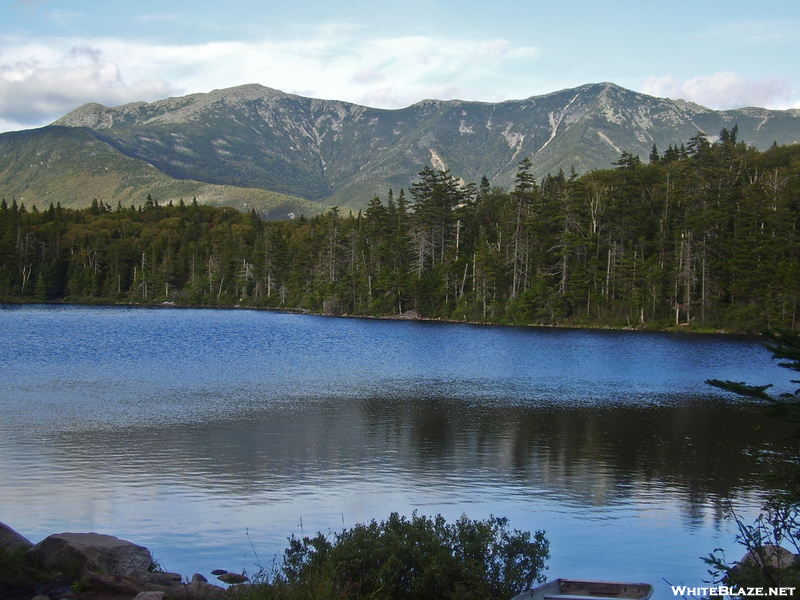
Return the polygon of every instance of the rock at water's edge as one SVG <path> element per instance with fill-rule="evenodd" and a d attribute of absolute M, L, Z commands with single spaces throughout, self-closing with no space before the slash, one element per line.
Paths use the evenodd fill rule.
<path fill-rule="evenodd" d="M 787 568 L 797 563 L 800 559 L 799 555 L 795 555 L 789 550 L 783 547 L 770 544 L 766 544 L 758 550 L 748 551 L 739 562 L 739 565 L 755 565 L 761 568 L 767 567 L 775 569 Z"/>
<path fill-rule="evenodd" d="M 29 558 L 41 567 L 59 572 L 68 577 L 72 577 L 89 572 L 126 576 L 138 570 L 147 570 L 151 565 L 153 560 L 150 551 L 146 548 L 112 536 L 94 533 L 62 533 L 49 536 L 31 548 L 28 552 Z"/>
<path fill-rule="evenodd" d="M 217 579 L 225 583 L 232 584 L 238 584 L 247 582 L 250 579 L 242 574 L 228 572 L 218 576 Z"/>
<path fill-rule="evenodd" d="M 27 551 L 33 547 L 33 543 L 10 527 L 0 522 L 0 551 L 12 552 L 19 551 Z"/>

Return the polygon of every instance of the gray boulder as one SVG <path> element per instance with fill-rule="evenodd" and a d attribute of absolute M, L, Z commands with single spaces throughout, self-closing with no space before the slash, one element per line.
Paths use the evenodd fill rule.
<path fill-rule="evenodd" d="M 204 582 L 198 581 L 194 581 L 184 586 L 187 597 L 192 599 L 213 600 L 223 600 L 226 596 L 225 589 L 219 586 Z"/>
<path fill-rule="evenodd" d="M 28 557 L 38 566 L 62 573 L 65 577 L 73 577 L 91 572 L 112 575 L 126 576 L 138 570 L 147 570 L 152 563 L 152 555 L 148 549 L 113 536 L 94 533 L 62 533 L 49 536 L 28 550 Z"/>
<path fill-rule="evenodd" d="M 238 584 L 247 582 L 250 579 L 242 574 L 228 572 L 218 576 L 217 579 L 225 583 L 232 584 Z"/>
<path fill-rule="evenodd" d="M 9 553 L 19 551 L 26 551 L 33 547 L 33 543 L 10 527 L 0 522 L 0 551 L 4 551 Z"/>
<path fill-rule="evenodd" d="M 765 545 L 752 551 L 748 551 L 738 563 L 743 566 L 756 566 L 760 568 L 764 568 L 778 570 L 792 566 L 796 563 L 798 557 L 789 550 L 783 547 L 770 544 Z"/>
<path fill-rule="evenodd" d="M 165 574 L 163 573 L 152 573 L 148 579 L 144 580 L 161 586 L 168 586 L 166 587 L 177 585 L 174 581 Z M 180 585 L 180 581 L 176 583 Z"/>
<path fill-rule="evenodd" d="M 86 585 L 86 589 L 101 594 L 97 597 L 119 597 L 122 593 L 131 598 L 142 592 L 163 592 L 166 598 L 177 600 L 225 600 L 225 588 L 197 581 L 186 584 L 181 584 L 166 586 L 126 576 L 98 574 L 89 572 L 83 579 Z"/>
<path fill-rule="evenodd" d="M 159 572 L 161 571 L 152 572 L 144 570 L 137 570 L 128 574 L 128 576 L 139 581 L 156 584 L 162 586 L 181 586 L 182 577 L 179 573 Z"/>

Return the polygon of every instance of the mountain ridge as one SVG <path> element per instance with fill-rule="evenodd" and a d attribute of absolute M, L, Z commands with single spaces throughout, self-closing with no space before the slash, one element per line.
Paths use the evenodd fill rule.
<path fill-rule="evenodd" d="M 610 167 L 624 150 L 646 159 L 654 144 L 662 151 L 670 145 L 679 146 L 701 130 L 714 139 L 720 130 L 738 125 L 740 139 L 762 150 L 773 144 L 800 143 L 800 109 L 777 111 L 754 107 L 716 111 L 691 102 L 652 97 L 603 81 L 522 99 L 496 102 L 426 99 L 401 109 L 377 109 L 343 101 L 309 98 L 256 84 L 250 84 L 160 100 L 107 107 L 94 103 L 83 105 L 51 124 L 54 139 L 84 158 L 86 170 L 93 168 L 85 147 L 90 138 L 104 146 L 103 153 L 115 153 L 114 169 L 139 171 L 142 163 L 153 167 L 180 191 L 195 186 L 227 186 L 224 203 L 236 203 L 237 189 L 264 191 L 288 200 L 281 206 L 306 212 L 334 205 L 346 208 L 362 208 L 371 197 L 409 186 L 425 165 L 449 170 L 456 176 L 475 183 L 485 176 L 495 185 L 511 186 L 519 161 L 529 156 L 536 176 L 574 169 L 579 172 Z M 18 149 L 36 138 L 32 131 L 0 135 L 0 195 L 42 198 L 42 192 L 13 182 L 29 168 L 9 151 L 11 137 Z M 49 179 L 57 189 L 58 173 L 40 173 L 22 180 Z M 67 131 L 83 130 L 89 137 L 80 142 Z M 106 201 L 115 202 L 120 194 L 112 190 Z M 273 214 L 255 200 L 253 208 Z M 130 192 L 124 201 L 136 201 Z"/>

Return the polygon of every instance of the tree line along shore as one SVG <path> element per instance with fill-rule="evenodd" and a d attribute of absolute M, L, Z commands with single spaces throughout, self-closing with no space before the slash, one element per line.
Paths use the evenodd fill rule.
<path fill-rule="evenodd" d="M 701 133 L 681 145 L 653 151 L 646 162 L 625 151 L 611 168 L 582 174 L 558 172 L 536 180 L 530 159 L 521 160 L 512 189 L 496 188 L 487 178 L 468 184 L 449 172 L 425 167 L 411 188 L 372 199 L 364 211 L 344 214 L 335 207 L 323 214 L 282 221 L 264 221 L 256 213 L 198 204 L 196 200 L 161 203 L 151 196 L 140 206 L 111 206 L 97 198 L 85 209 L 27 207 L 15 199 L 0 201 L 0 302 L 124 303 L 262 307 L 305 310 L 317 313 L 384 317 L 412 313 L 427 318 L 486 323 L 753 331 L 769 326 L 796 328 L 800 293 L 800 146 L 774 146 L 763 153 L 739 141 L 736 127 L 722 130 L 713 143 Z"/>

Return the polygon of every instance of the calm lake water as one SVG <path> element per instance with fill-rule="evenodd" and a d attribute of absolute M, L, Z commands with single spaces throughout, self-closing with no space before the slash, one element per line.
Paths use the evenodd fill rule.
<path fill-rule="evenodd" d="M 699 586 L 709 576 L 700 558 L 721 545 L 732 559 L 744 554 L 734 543 L 735 525 L 724 518 L 727 498 L 747 516 L 755 516 L 762 496 L 762 453 L 781 449 L 781 424 L 761 419 L 761 409 L 705 385 L 708 378 L 775 384 L 787 390 L 792 373 L 775 365 L 756 338 L 504 327 L 318 317 L 249 310 L 179 310 L 114 307 L 0 306 L 0 519 L 35 542 L 57 531 L 93 531 L 116 535 L 147 546 L 166 568 L 188 575 L 217 568 L 254 570 L 280 554 L 289 535 L 334 531 L 394 513 L 477 517 L 506 516 L 517 530 L 545 530 L 551 543 L 550 577 L 643 581 L 656 585 L 656 598 L 673 598 L 666 582 Z"/>

